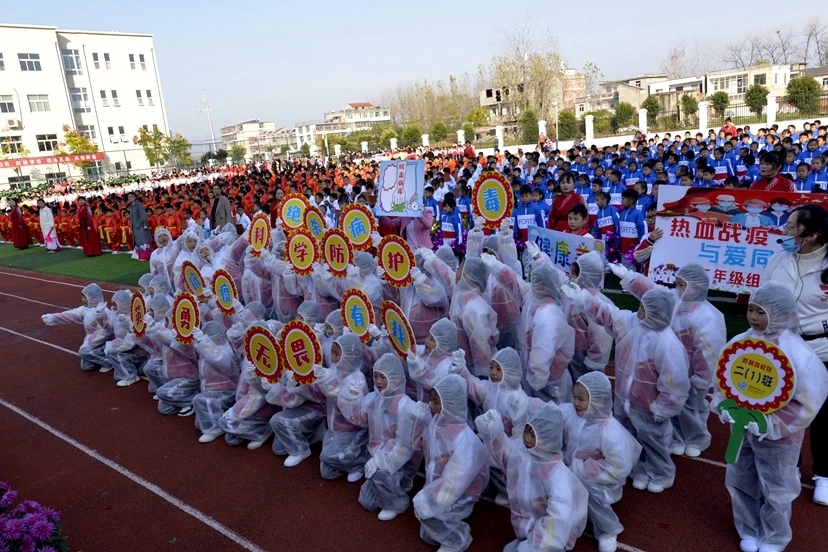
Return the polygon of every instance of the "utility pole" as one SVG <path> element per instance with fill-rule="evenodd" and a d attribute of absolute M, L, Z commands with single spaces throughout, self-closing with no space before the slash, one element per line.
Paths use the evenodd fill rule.
<path fill-rule="evenodd" d="M 215 138 L 213 126 L 212 121 L 211 113 L 215 109 L 210 109 L 206 92 L 206 90 L 203 90 L 203 99 L 204 109 L 199 110 L 199 112 L 206 112 L 210 129 L 211 142 L 210 143 L 210 152 L 213 153 L 213 146 L 215 142 Z"/>

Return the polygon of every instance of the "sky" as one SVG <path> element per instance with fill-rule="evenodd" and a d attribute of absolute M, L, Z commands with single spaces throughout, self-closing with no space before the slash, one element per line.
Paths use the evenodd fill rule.
<path fill-rule="evenodd" d="M 302 2 L 245 0 L 230 2 L 177 0 L 122 3 L 87 0 L 81 4 L 51 0 L 40 0 L 35 11 L 27 2 L 5 2 L 3 22 L 56 26 L 65 29 L 153 33 L 170 128 L 194 141 L 210 139 L 207 115 L 199 112 L 203 90 L 207 90 L 216 136 L 220 140 L 220 127 L 251 118 L 291 127 L 296 122 L 321 119 L 323 114 L 355 101 L 379 101 L 382 92 L 402 83 L 444 78 L 486 65 L 496 51 L 497 36 L 507 27 L 529 21 L 538 34 L 548 31 L 557 37 L 561 54 L 569 67 L 580 68 L 587 62 L 595 63 L 608 81 L 659 70 L 665 51 L 679 39 L 726 42 L 744 32 L 767 32 L 770 41 L 776 39 L 776 29 L 800 28 L 818 12 L 816 0 L 752 0 L 744 5 L 731 4 L 727 9 L 697 9 L 700 4 L 643 0 L 624 5 L 616 0 L 592 0 L 588 9 L 562 10 L 559 3 L 526 3 L 527 9 L 507 2 L 488 0 L 470 2 L 424 0 L 414 3 L 363 0 Z"/>

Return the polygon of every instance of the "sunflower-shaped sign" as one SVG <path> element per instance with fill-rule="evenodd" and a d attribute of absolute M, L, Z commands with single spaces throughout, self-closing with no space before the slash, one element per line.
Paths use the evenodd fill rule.
<path fill-rule="evenodd" d="M 133 334 L 140 339 L 144 337 L 147 327 L 144 318 L 147 313 L 146 303 L 142 294 L 136 291 L 131 295 L 130 310 L 130 317 Z"/>
<path fill-rule="evenodd" d="M 285 228 L 289 231 L 297 229 L 305 225 L 305 213 L 310 204 L 304 195 L 297 193 L 293 193 L 285 196 L 279 206 L 279 216 L 282 221 Z"/>
<path fill-rule="evenodd" d="M 383 324 L 389 335 L 389 339 L 395 351 L 401 359 L 406 360 L 409 353 L 415 350 L 415 342 L 414 335 L 407 318 L 399 306 L 391 301 L 384 301 L 381 308 L 381 316 Z"/>
<path fill-rule="evenodd" d="M 194 329 L 199 328 L 201 323 L 200 316 L 200 312 L 196 298 L 193 294 L 186 292 L 181 292 L 175 299 L 172 309 L 172 327 L 179 342 L 185 345 L 191 344 L 194 340 L 193 333 Z"/>
<path fill-rule="evenodd" d="M 490 230 L 497 229 L 503 220 L 511 215 L 513 208 L 514 200 L 512 192 L 506 178 L 500 173 L 493 171 L 486 171 L 481 174 L 473 190 L 471 203 L 475 216 L 481 216 L 485 221 L 484 227 Z"/>
<path fill-rule="evenodd" d="M 261 253 L 269 248 L 271 243 L 271 232 L 270 221 L 267 215 L 260 213 L 254 217 L 249 228 L 249 236 L 248 240 L 252 248 L 251 255 L 256 258 L 260 257 Z"/>
<path fill-rule="evenodd" d="M 234 281 L 230 274 L 224 269 L 219 269 L 214 272 L 212 280 L 212 291 L 213 295 L 216 299 L 216 305 L 221 312 L 226 316 L 232 316 L 235 312 L 233 306 L 233 302 L 238 299 L 238 292 Z"/>
<path fill-rule="evenodd" d="M 308 230 L 302 228 L 298 228 L 289 234 L 285 247 L 285 252 L 287 259 L 292 265 L 295 274 L 302 276 L 306 276 L 312 273 L 312 265 L 319 260 L 319 248 L 318 243 Z"/>
<path fill-rule="evenodd" d="M 304 322 L 294 320 L 285 325 L 282 331 L 280 345 L 283 366 L 291 370 L 297 382 L 303 385 L 311 384 L 316 380 L 313 371 L 314 365 L 321 364 L 322 360 L 321 346 L 315 332 Z"/>
<path fill-rule="evenodd" d="M 340 305 L 340 312 L 343 322 L 354 334 L 358 336 L 363 343 L 367 343 L 371 337 L 368 331 L 370 325 L 376 324 L 375 317 L 375 312 L 370 300 L 364 292 L 355 288 L 351 288 L 344 293 Z"/>
<path fill-rule="evenodd" d="M 272 383 L 276 383 L 281 379 L 283 368 L 280 357 L 280 348 L 276 339 L 266 326 L 259 324 L 255 324 L 246 331 L 244 340 L 245 354 L 248 361 L 254 366 L 256 375 Z"/>
<path fill-rule="evenodd" d="M 304 215 L 305 227 L 317 240 L 323 239 L 326 228 L 326 224 L 323 216 L 320 210 L 314 206 L 309 206 L 306 210 Z"/>
<path fill-rule="evenodd" d="M 182 272 L 185 283 L 190 292 L 196 296 L 197 296 L 198 300 L 204 300 L 205 286 L 205 281 L 198 268 L 190 261 L 187 260 L 182 263 Z"/>
<path fill-rule="evenodd" d="M 322 256 L 323 260 L 328 266 L 332 275 L 337 278 L 344 278 L 347 274 L 347 267 L 354 262 L 354 252 L 351 244 L 343 231 L 337 228 L 327 230 L 321 242 Z"/>
<path fill-rule="evenodd" d="M 385 271 L 385 279 L 388 284 L 397 288 L 402 288 L 408 286 L 412 281 L 410 270 L 416 266 L 414 254 L 406 241 L 400 237 L 395 235 L 389 235 L 382 238 L 377 250 L 377 257 L 379 266 Z"/>
<path fill-rule="evenodd" d="M 377 225 L 376 220 L 370 210 L 365 206 L 361 204 L 351 204 L 344 208 L 339 218 L 338 228 L 343 231 L 350 242 L 356 251 L 366 251 L 372 247 L 371 234 L 377 230 Z"/>

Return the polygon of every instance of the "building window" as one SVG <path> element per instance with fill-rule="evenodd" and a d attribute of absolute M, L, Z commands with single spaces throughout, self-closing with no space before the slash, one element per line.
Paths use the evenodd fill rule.
<path fill-rule="evenodd" d="M 635 83 L 635 87 L 640 88 L 641 88 L 641 80 L 636 80 Z"/>
<path fill-rule="evenodd" d="M 748 74 L 742 74 L 735 77 L 736 83 L 736 94 L 744 94 L 748 87 Z"/>
<path fill-rule="evenodd" d="M 114 162 L 115 170 L 119 172 L 122 170 L 121 167 L 121 163 L 119 162 Z"/>
<path fill-rule="evenodd" d="M 140 90 L 136 90 L 136 95 L 139 107 L 144 105 L 144 101 L 142 97 L 142 91 Z"/>
<path fill-rule="evenodd" d="M 14 113 L 15 111 L 13 100 L 13 97 L 10 95 L 0 95 L 0 113 Z"/>
<path fill-rule="evenodd" d="M 115 90 L 111 90 L 111 96 L 113 103 L 114 107 L 120 107 L 120 104 L 118 98 L 117 91 Z"/>
<path fill-rule="evenodd" d="M 139 60 L 141 67 L 142 70 L 146 71 L 147 69 L 145 58 L 144 54 L 139 54 Z"/>
<path fill-rule="evenodd" d="M 146 90 L 146 94 L 147 102 L 149 106 L 153 106 L 154 105 L 154 101 L 153 99 L 151 90 Z"/>
<path fill-rule="evenodd" d="M 754 75 L 754 85 L 766 85 L 767 83 L 767 74 L 756 74 L 758 75 Z"/>
<path fill-rule="evenodd" d="M 79 133 L 87 137 L 90 141 L 94 142 L 97 140 L 96 127 L 93 125 L 78 125 L 77 129 Z"/>
<path fill-rule="evenodd" d="M 110 53 L 104 53 L 104 60 L 106 68 L 107 69 L 111 69 Z"/>
<path fill-rule="evenodd" d="M 0 138 L 0 144 L 2 151 L 7 154 L 18 154 L 23 146 L 22 141 L 22 136 L 19 135 L 15 136 L 8 136 Z"/>
<path fill-rule="evenodd" d="M 153 132 L 158 131 L 158 126 L 157 124 L 153 124 L 152 127 L 153 128 Z"/>
<path fill-rule="evenodd" d="M 118 143 L 118 141 L 115 134 L 114 127 L 107 127 L 109 139 L 111 143 Z"/>
<path fill-rule="evenodd" d="M 95 181 L 99 179 L 101 174 L 101 161 L 96 161 L 98 162 L 94 162 L 93 166 L 86 169 L 86 173 L 87 179 L 92 180 L 90 181 Z"/>
<path fill-rule="evenodd" d="M 42 94 L 38 95 L 28 95 L 28 101 L 31 112 L 46 112 L 50 111 L 50 105 L 48 95 Z"/>
<path fill-rule="evenodd" d="M 823 77 L 822 84 L 823 87 L 828 87 L 828 77 Z"/>
<path fill-rule="evenodd" d="M 73 49 L 71 50 L 61 50 L 61 52 L 64 70 L 68 75 L 83 75 L 82 69 L 81 58 L 78 50 Z"/>
<path fill-rule="evenodd" d="M 136 68 L 135 59 L 135 55 L 133 54 L 129 54 L 129 58 L 130 68 L 133 70 L 137 69 Z"/>
<path fill-rule="evenodd" d="M 66 172 L 59 172 L 57 173 L 46 173 L 45 175 L 47 183 L 52 184 L 57 182 L 58 183 L 64 181 L 66 178 Z"/>
<path fill-rule="evenodd" d="M 43 152 L 48 152 L 57 150 L 58 145 L 57 134 L 44 134 L 42 135 L 36 135 L 36 138 L 38 146 L 38 151 Z"/>
<path fill-rule="evenodd" d="M 18 189 L 31 188 L 31 177 L 27 175 L 25 176 L 21 176 L 9 177 L 8 181 L 11 189 Z"/>
<path fill-rule="evenodd" d="M 99 57 L 98 53 L 93 53 L 92 56 L 95 69 L 100 69 L 100 64 Z"/>
<path fill-rule="evenodd" d="M 123 126 L 118 126 L 118 131 L 120 135 L 120 141 L 124 143 L 127 142 L 127 138 L 125 132 L 125 127 Z"/>
<path fill-rule="evenodd" d="M 148 126 L 149 125 L 142 125 L 142 129 L 147 132 L 149 131 Z"/>
<path fill-rule="evenodd" d="M 41 64 L 39 54 L 18 54 L 19 64 L 20 62 L 21 71 L 42 71 Z"/>
<path fill-rule="evenodd" d="M 75 113 L 86 113 L 91 111 L 87 90 L 86 88 L 70 88 L 70 99 L 74 114 Z"/>
<path fill-rule="evenodd" d="M 5 71 L 5 64 L 2 53 L 0 53 L 0 71 Z"/>
<path fill-rule="evenodd" d="M 583 113 L 585 109 L 584 105 L 579 105 L 579 112 Z"/>

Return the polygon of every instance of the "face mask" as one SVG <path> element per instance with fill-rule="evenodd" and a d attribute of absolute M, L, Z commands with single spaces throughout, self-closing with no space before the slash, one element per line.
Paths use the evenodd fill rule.
<path fill-rule="evenodd" d="M 719 202 L 719 206 L 723 208 L 729 208 L 733 206 L 733 203 L 731 202 Z"/>
<path fill-rule="evenodd" d="M 764 208 L 760 207 L 748 207 L 746 212 L 753 214 L 758 214 L 762 212 Z"/>
<path fill-rule="evenodd" d="M 796 244 L 795 241 L 798 236 L 794 236 L 783 239 L 782 243 L 782 247 L 784 251 L 792 254 L 795 254 L 799 252 L 802 246 L 801 244 Z"/>
<path fill-rule="evenodd" d="M 784 205 L 773 205 L 772 207 L 773 211 L 779 212 L 783 212 L 786 210 L 786 206 Z"/>
<path fill-rule="evenodd" d="M 696 207 L 698 211 L 705 212 L 706 212 L 710 209 L 710 205 L 705 205 L 707 204 L 703 205 L 699 205 Z"/>

